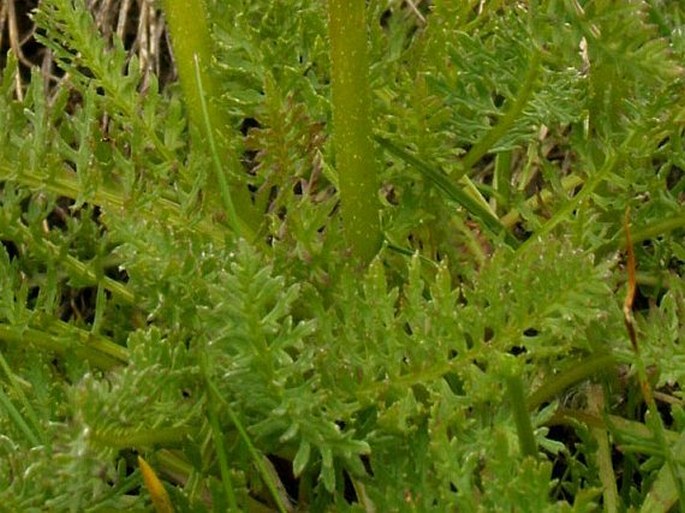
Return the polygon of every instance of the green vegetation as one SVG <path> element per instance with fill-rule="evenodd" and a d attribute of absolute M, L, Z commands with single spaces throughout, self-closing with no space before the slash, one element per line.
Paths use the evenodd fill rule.
<path fill-rule="evenodd" d="M 332 0 L 328 5 L 328 24 L 330 40 L 331 68 L 331 105 L 333 113 L 333 139 L 338 180 L 344 234 L 352 255 L 361 259 L 363 263 L 368 263 L 379 250 L 381 239 L 379 216 L 377 165 L 372 138 L 372 123 L 369 104 L 371 98 L 368 75 L 367 25 L 365 15 L 365 0 Z"/>
<path fill-rule="evenodd" d="M 164 2 L 176 67 L 153 66 L 141 40 L 118 28 L 103 6 L 87 10 L 84 0 L 42 0 L 34 15 L 35 37 L 52 59 L 29 71 L 13 35 L 0 81 L 0 511 L 303 511 L 378 512 L 392 511 L 669 512 L 685 508 L 685 320 L 685 81 L 685 10 L 676 1 L 557 1 L 527 2 L 243 0 Z M 161 20 L 152 7 L 124 28 Z"/>

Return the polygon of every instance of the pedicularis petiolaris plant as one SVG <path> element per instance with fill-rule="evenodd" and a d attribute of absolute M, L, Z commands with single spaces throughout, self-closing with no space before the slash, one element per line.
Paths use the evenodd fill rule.
<path fill-rule="evenodd" d="M 0 510 L 9 511 L 596 511 L 664 512 L 685 507 L 685 413 L 681 391 L 685 375 L 684 197 L 685 191 L 684 108 L 685 12 L 676 2 L 375 0 L 162 1 L 181 84 L 159 84 L 116 36 L 103 36 L 81 0 L 42 0 L 34 16 L 41 42 L 52 52 L 62 82 L 55 88 L 37 69 L 20 89 L 17 59 L 8 56 L 0 90 L 0 267 Z"/>

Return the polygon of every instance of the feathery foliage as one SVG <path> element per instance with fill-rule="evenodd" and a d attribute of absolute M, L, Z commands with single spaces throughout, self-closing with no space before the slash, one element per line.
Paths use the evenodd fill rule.
<path fill-rule="evenodd" d="M 36 40 L 52 55 L 56 84 L 36 67 L 26 74 L 14 43 L 1 71 L 0 94 L 0 510 L 12 511 L 450 511 L 667 511 L 685 504 L 683 381 L 685 179 L 682 6 L 660 1 L 477 2 L 374 0 L 364 3 L 371 94 L 364 106 L 372 128 L 361 139 L 377 142 L 369 159 L 380 162 L 378 189 L 353 191 L 379 207 L 383 244 L 375 256 L 349 242 L 344 208 L 360 206 L 347 191 L 334 123 L 342 108 L 334 83 L 326 1 L 206 1 L 212 57 L 195 69 L 186 52 L 178 52 L 179 68 L 196 70 L 192 86 L 158 79 L 119 32 L 104 30 L 83 0 L 42 0 L 34 15 Z M 222 182 L 239 198 L 235 211 L 254 236 L 245 241 L 217 193 Z M 630 229 L 638 268 L 634 278 L 625 232 Z M 205 91 L 206 113 L 189 91 Z"/>

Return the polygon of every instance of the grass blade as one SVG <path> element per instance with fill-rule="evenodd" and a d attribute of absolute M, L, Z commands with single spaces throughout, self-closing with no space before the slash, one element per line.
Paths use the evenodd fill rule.
<path fill-rule="evenodd" d="M 471 215 L 479 220 L 492 232 L 498 235 L 502 234 L 509 245 L 516 248 L 519 242 L 504 226 L 498 218 L 487 208 L 482 205 L 478 200 L 471 196 L 455 185 L 447 175 L 439 169 L 433 167 L 383 137 L 375 136 L 376 141 L 391 154 L 399 158 L 419 171 L 428 179 L 450 200 L 457 203 L 467 210 Z"/>

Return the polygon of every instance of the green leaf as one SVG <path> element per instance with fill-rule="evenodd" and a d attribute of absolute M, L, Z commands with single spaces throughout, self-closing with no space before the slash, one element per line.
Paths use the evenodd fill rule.
<path fill-rule="evenodd" d="M 311 452 L 311 445 L 306 440 L 302 440 L 295 456 L 293 460 L 293 473 L 296 477 L 300 476 L 306 467 L 309 461 Z"/>

